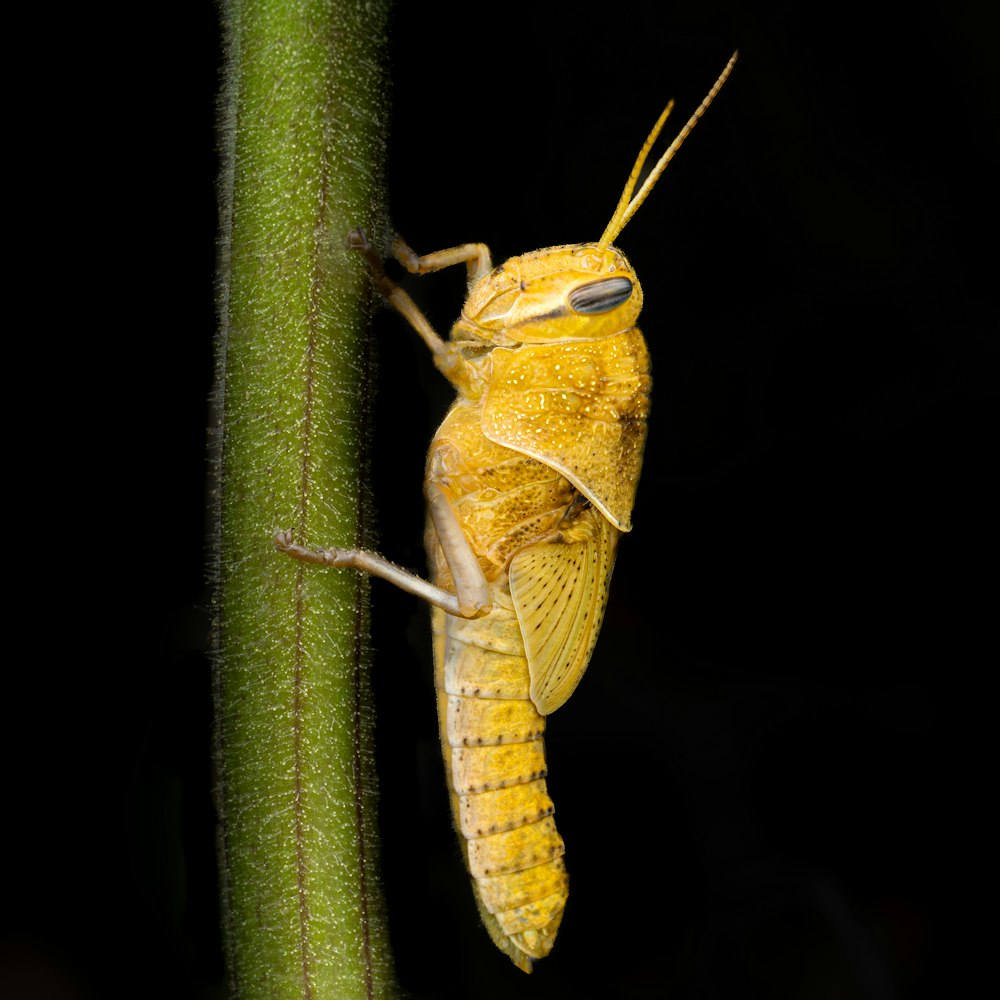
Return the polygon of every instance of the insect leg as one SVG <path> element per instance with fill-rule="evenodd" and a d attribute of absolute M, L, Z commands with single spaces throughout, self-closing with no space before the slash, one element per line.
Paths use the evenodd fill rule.
<path fill-rule="evenodd" d="M 291 531 L 284 530 L 276 533 L 274 543 L 277 549 L 301 561 L 334 567 L 355 569 L 379 577 L 443 610 L 452 615 L 465 618 L 476 618 L 489 613 L 491 605 L 487 596 L 484 604 L 462 599 L 434 585 L 388 560 L 376 553 L 362 549 L 311 549 L 293 542 Z"/>
<path fill-rule="evenodd" d="M 424 274 L 462 263 L 466 263 L 469 283 L 473 283 L 488 274 L 492 268 L 490 252 L 487 245 L 482 243 L 469 243 L 424 255 L 417 255 L 397 233 L 392 244 L 393 256 L 411 273 Z"/>
<path fill-rule="evenodd" d="M 426 484 L 425 493 L 430 517 L 454 582 L 462 617 L 475 618 L 489 612 L 491 605 L 488 584 L 478 560 L 448 499 L 437 484 L 431 481 Z"/>
<path fill-rule="evenodd" d="M 479 618 L 489 613 L 492 607 L 488 584 L 476 557 L 446 496 L 436 483 L 428 482 L 425 491 L 430 517 L 454 581 L 456 593 L 451 593 L 428 582 L 377 554 L 364 549 L 311 549 L 293 542 L 291 531 L 279 531 L 273 540 L 278 549 L 302 561 L 335 567 L 351 568 L 377 576 L 455 616 L 468 619 Z"/>
<path fill-rule="evenodd" d="M 442 339 L 410 296 L 386 275 L 382 261 L 362 230 L 353 230 L 348 237 L 348 248 L 360 251 L 365 257 L 369 265 L 374 283 L 393 307 L 404 316 L 431 351 L 435 365 L 459 391 L 469 393 L 474 380 L 471 367 L 454 346 Z M 488 250 L 485 258 L 489 261 Z"/>

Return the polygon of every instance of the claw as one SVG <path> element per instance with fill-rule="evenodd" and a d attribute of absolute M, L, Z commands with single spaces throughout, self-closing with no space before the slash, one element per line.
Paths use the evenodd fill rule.
<path fill-rule="evenodd" d="M 358 228 L 351 230 L 348 234 L 346 244 L 348 249 L 361 251 L 367 254 L 371 250 L 371 246 L 363 229 Z"/>

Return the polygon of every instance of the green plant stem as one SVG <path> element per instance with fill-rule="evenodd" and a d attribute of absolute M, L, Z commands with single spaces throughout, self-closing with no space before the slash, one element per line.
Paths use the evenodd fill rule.
<path fill-rule="evenodd" d="M 345 248 L 347 233 L 358 225 L 380 234 L 385 228 L 381 179 L 388 117 L 385 40 L 388 1 L 228 0 L 223 7 L 227 48 L 222 103 L 222 238 L 218 361 L 216 727 L 225 937 L 234 998 L 382 998 L 395 993 L 378 877 L 371 703 L 367 674 L 367 583 L 362 574 L 316 569 L 275 551 L 275 530 L 291 529 L 298 541 L 350 547 L 365 544 L 367 515 L 361 486 L 366 462 L 367 324 L 372 298 L 364 261 Z"/>

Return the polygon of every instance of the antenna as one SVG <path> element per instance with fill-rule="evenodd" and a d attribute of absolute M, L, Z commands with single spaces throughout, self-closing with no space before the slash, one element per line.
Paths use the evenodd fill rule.
<path fill-rule="evenodd" d="M 620 233 L 644 201 L 670 161 L 716 96 L 730 74 L 738 57 L 738 49 L 732 56 L 706 96 L 659 160 L 634 198 L 630 199 L 645 161 L 662 128 L 674 106 L 673 99 L 669 102 L 657 121 L 640 151 L 614 213 L 598 244 L 602 248 L 610 244 Z"/>

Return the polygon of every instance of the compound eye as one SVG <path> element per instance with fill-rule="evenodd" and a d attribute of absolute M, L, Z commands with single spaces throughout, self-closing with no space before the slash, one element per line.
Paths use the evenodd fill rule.
<path fill-rule="evenodd" d="M 631 296 L 633 289 L 633 282 L 625 277 L 615 277 L 600 280 L 578 287 L 571 292 L 568 297 L 570 307 L 578 314 L 598 314 L 608 312 L 625 302 Z"/>

